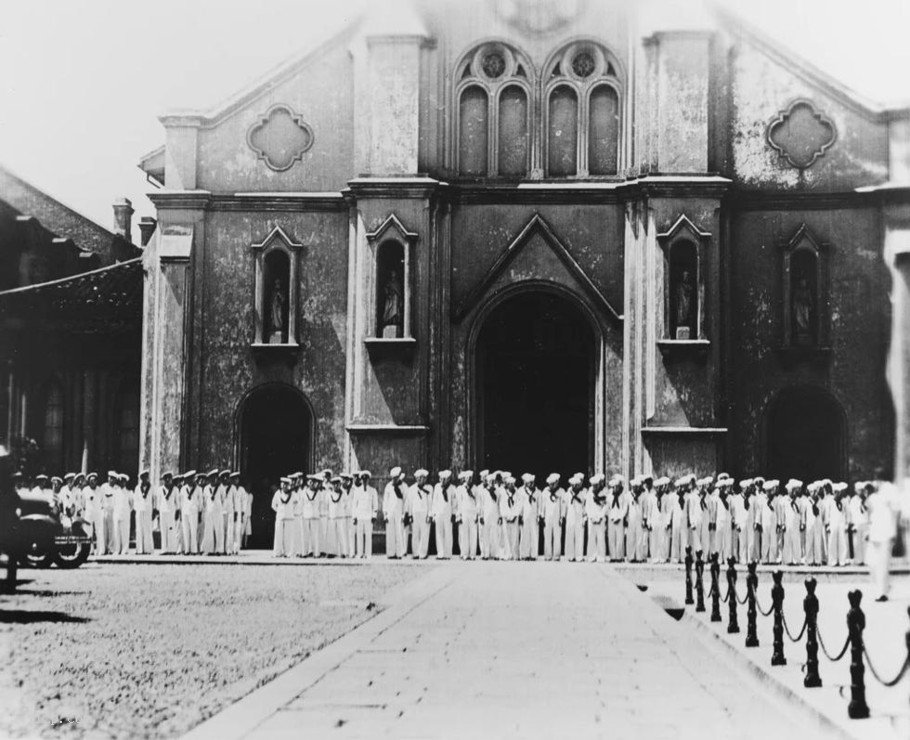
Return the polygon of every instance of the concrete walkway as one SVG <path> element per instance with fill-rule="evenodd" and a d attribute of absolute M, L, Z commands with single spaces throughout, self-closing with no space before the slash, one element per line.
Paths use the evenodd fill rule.
<path fill-rule="evenodd" d="M 676 622 L 610 566 L 557 563 L 450 563 L 431 570 L 385 612 L 189 733 L 193 738 L 370 737 L 531 737 L 746 738 L 831 737 L 831 727 L 822 728 L 815 717 L 773 695 L 750 673 L 693 636 L 691 625 Z"/>

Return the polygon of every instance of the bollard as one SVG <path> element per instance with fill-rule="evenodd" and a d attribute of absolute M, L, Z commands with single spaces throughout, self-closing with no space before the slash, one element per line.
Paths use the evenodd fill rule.
<path fill-rule="evenodd" d="M 773 633 L 773 648 L 771 662 L 771 666 L 786 665 L 787 662 L 784 654 L 783 625 L 783 612 L 784 590 L 782 583 L 783 572 L 779 570 L 772 574 L 773 582 L 771 594 L 774 618 Z"/>
<path fill-rule="evenodd" d="M 853 719 L 861 719 L 870 717 L 870 711 L 865 697 L 863 645 L 863 633 L 865 625 L 865 616 L 861 609 L 862 592 L 858 590 L 848 592 L 850 607 L 847 617 L 848 634 L 850 642 L 851 662 L 850 668 L 851 682 L 851 698 L 848 708 L 848 716 Z"/>
<path fill-rule="evenodd" d="M 735 566 L 735 559 L 731 557 L 728 560 L 727 581 L 728 585 L 728 595 L 729 617 L 727 632 L 731 634 L 740 632 L 737 616 L 737 609 L 736 582 L 737 576 Z"/>
<path fill-rule="evenodd" d="M 711 592 L 712 606 L 710 622 L 722 622 L 722 617 L 720 607 L 719 580 L 720 576 L 720 571 L 719 554 L 716 553 L 711 555 L 711 564 L 710 568 L 711 582 Z"/>
<path fill-rule="evenodd" d="M 684 560 L 685 566 L 685 604 L 690 605 L 694 603 L 692 585 L 692 558 L 691 547 L 686 547 Z"/>
<path fill-rule="evenodd" d="M 745 642 L 745 647 L 759 647 L 759 640 L 757 634 L 757 625 L 756 592 L 758 580 L 757 571 L 757 561 L 752 561 L 747 565 L 748 571 L 746 579 L 747 591 L 747 634 Z"/>
<path fill-rule="evenodd" d="M 703 578 L 704 564 L 701 551 L 697 551 L 696 556 L 695 568 L 696 570 L 696 580 L 695 584 L 696 592 L 696 612 L 703 612 L 706 610 L 705 605 L 703 585 Z"/>
<path fill-rule="evenodd" d="M 805 581 L 807 594 L 804 600 L 804 608 L 806 624 L 806 648 L 807 658 L 804 681 L 804 688 L 822 687 L 822 681 L 819 674 L 818 665 L 817 617 L 819 608 L 818 600 L 815 594 L 817 583 L 813 577 Z"/>

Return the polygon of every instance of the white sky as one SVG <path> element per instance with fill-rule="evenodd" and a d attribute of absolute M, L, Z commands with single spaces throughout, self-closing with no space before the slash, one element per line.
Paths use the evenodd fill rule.
<path fill-rule="evenodd" d="M 137 217 L 155 213 L 145 194 L 152 189 L 136 166 L 140 156 L 164 143 L 164 132 L 156 116 L 173 107 L 206 108 L 239 89 L 297 51 L 332 34 L 363 7 L 367 0 L 259 0 L 255 3 L 219 0 L 5 0 L 0 25 L 0 164 L 103 225 L 111 226 L 111 201 L 123 195 L 132 199 Z M 750 21 L 868 98 L 886 103 L 910 101 L 910 1 L 902 0 L 724 0 Z"/>

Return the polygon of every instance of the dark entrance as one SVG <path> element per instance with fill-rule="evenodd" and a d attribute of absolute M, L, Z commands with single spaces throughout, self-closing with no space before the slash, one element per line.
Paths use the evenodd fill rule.
<path fill-rule="evenodd" d="M 784 481 L 793 476 L 807 483 L 821 478 L 842 479 L 845 473 L 844 466 L 845 433 L 843 412 L 838 402 L 824 390 L 813 388 L 796 388 L 781 392 L 772 403 L 768 412 L 767 432 L 768 474 Z"/>
<path fill-rule="evenodd" d="M 240 412 L 240 468 L 243 480 L 253 494 L 251 547 L 270 548 L 273 542 L 274 515 L 271 509 L 271 498 L 278 486 L 280 477 L 296 471 L 311 472 L 313 432 L 313 417 L 307 402 L 302 394 L 290 386 L 280 383 L 270 383 L 254 390 L 243 401 Z"/>
<path fill-rule="evenodd" d="M 509 470 L 517 476 L 524 472 L 537 473 L 539 482 L 551 471 L 565 475 L 589 471 L 593 455 L 595 344 L 594 334 L 589 320 L 570 299 L 546 290 L 522 292 L 495 307 L 484 322 L 476 343 L 478 422 L 478 459 L 485 468 Z"/>

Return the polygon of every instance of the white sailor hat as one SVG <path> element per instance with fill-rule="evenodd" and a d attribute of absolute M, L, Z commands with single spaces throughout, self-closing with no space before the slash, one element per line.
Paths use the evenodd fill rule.
<path fill-rule="evenodd" d="M 50 478 L 51 483 L 58 483 L 62 484 L 63 483 L 63 479 L 58 476 L 54 476 Z"/>
<path fill-rule="evenodd" d="M 835 493 L 840 493 L 848 489 L 848 485 L 844 482 L 840 482 L 833 484 L 832 488 Z"/>
<path fill-rule="evenodd" d="M 765 478 L 762 476 L 755 476 L 752 480 L 755 485 L 759 486 L 763 486 L 765 482 Z"/>
<path fill-rule="evenodd" d="M 371 471 L 367 470 L 360 470 L 358 476 L 363 477 L 371 479 L 372 477 Z"/>
<path fill-rule="evenodd" d="M 803 487 L 803 482 L 797 479 L 791 478 L 786 484 L 785 488 L 790 492 L 798 490 Z"/>
<path fill-rule="evenodd" d="M 282 476 L 280 479 L 280 482 L 286 484 L 290 484 L 291 482 L 291 478 L 286 476 Z"/>
<path fill-rule="evenodd" d="M 488 469 L 484 469 L 479 472 L 480 477 L 485 478 L 489 476 L 490 472 Z"/>
<path fill-rule="evenodd" d="M 185 471 L 182 475 L 183 478 L 191 478 L 197 475 L 196 471 L 194 470 Z"/>
<path fill-rule="evenodd" d="M 452 477 L 452 470 L 445 469 L 438 472 L 438 478 L 441 480 L 446 480 Z"/>
<path fill-rule="evenodd" d="M 422 468 L 415 470 L 414 475 L 416 477 L 427 477 L 429 474 L 427 470 Z"/>
<path fill-rule="evenodd" d="M 517 482 L 515 477 L 510 473 L 504 473 L 503 479 L 504 483 L 509 484 L 514 484 Z"/>
<path fill-rule="evenodd" d="M 583 483 L 584 479 L 584 475 L 581 473 L 576 473 L 570 477 L 568 481 L 570 485 L 578 485 Z"/>
<path fill-rule="evenodd" d="M 217 469 L 212 469 L 207 473 L 207 477 L 213 477 L 218 476 L 220 471 Z"/>
<path fill-rule="evenodd" d="M 866 481 L 856 481 L 854 484 L 854 491 L 859 494 L 865 487 L 867 483 Z"/>
<path fill-rule="evenodd" d="M 763 486 L 763 490 L 767 492 L 776 491 L 779 487 L 779 481 L 772 479 L 773 480 L 766 481 Z"/>
<path fill-rule="evenodd" d="M 86 476 L 85 475 L 84 473 L 80 472 L 74 474 L 74 480 L 84 480 Z"/>
<path fill-rule="evenodd" d="M 525 483 L 531 483 L 535 481 L 536 477 L 533 473 L 525 473 L 521 475 L 521 480 Z"/>
<path fill-rule="evenodd" d="M 809 493 L 815 493 L 819 488 L 822 482 L 818 481 L 814 481 L 809 483 L 806 487 Z"/>
<path fill-rule="evenodd" d="M 472 470 L 462 470 L 459 475 L 459 479 L 464 480 L 468 480 L 472 479 L 474 474 Z"/>
<path fill-rule="evenodd" d="M 625 478 L 620 474 L 617 473 L 612 476 L 610 480 L 611 485 L 623 484 L 625 482 Z"/>
<path fill-rule="evenodd" d="M 342 480 L 353 480 L 353 476 L 354 477 L 351 473 L 347 472 L 343 472 L 339 474 L 339 476 Z"/>
<path fill-rule="evenodd" d="M 128 474 L 121 474 L 120 473 L 119 478 L 121 481 L 128 482 L 130 478 Z"/>
<path fill-rule="evenodd" d="M 76 477 L 76 473 L 72 472 L 67 472 L 63 477 L 64 480 L 70 480 L 75 478 Z"/>
<path fill-rule="evenodd" d="M 107 473 L 107 476 L 110 477 L 115 477 L 118 475 L 117 471 L 111 470 L 110 469 Z"/>
<path fill-rule="evenodd" d="M 327 468 L 320 471 L 320 475 L 322 476 L 324 480 L 328 480 L 332 475 L 332 470 Z"/>
<path fill-rule="evenodd" d="M 148 469 L 142 469 L 144 470 L 140 471 L 139 476 L 140 478 L 149 476 L 150 472 Z"/>
<path fill-rule="evenodd" d="M 596 485 L 604 481 L 605 477 L 602 473 L 597 473 L 589 478 L 589 484 Z"/>
<path fill-rule="evenodd" d="M 739 482 L 740 489 L 744 490 L 749 488 L 753 483 L 753 479 L 744 479 Z"/>
<path fill-rule="evenodd" d="M 656 479 L 654 482 L 655 487 L 663 487 L 669 485 L 671 481 L 668 477 L 664 476 Z"/>
<path fill-rule="evenodd" d="M 701 487 L 706 487 L 711 486 L 714 482 L 713 476 L 707 476 L 702 478 L 697 481 L 697 485 Z"/>
<path fill-rule="evenodd" d="M 93 471 L 86 474 L 86 480 L 97 479 L 99 475 L 95 472 Z"/>
<path fill-rule="evenodd" d="M 230 474 L 230 478 L 239 478 L 240 476 L 240 472 L 238 471 L 232 471 Z"/>
<path fill-rule="evenodd" d="M 396 478 L 400 476 L 402 471 L 401 467 L 395 466 L 389 470 L 389 478 Z"/>
<path fill-rule="evenodd" d="M 546 483 L 549 484 L 558 483 L 560 480 L 560 475 L 557 473 L 551 473 L 546 479 Z"/>
<path fill-rule="evenodd" d="M 716 481 L 719 482 L 722 480 L 731 479 L 731 478 L 728 473 L 724 472 L 722 472 L 717 475 Z"/>

